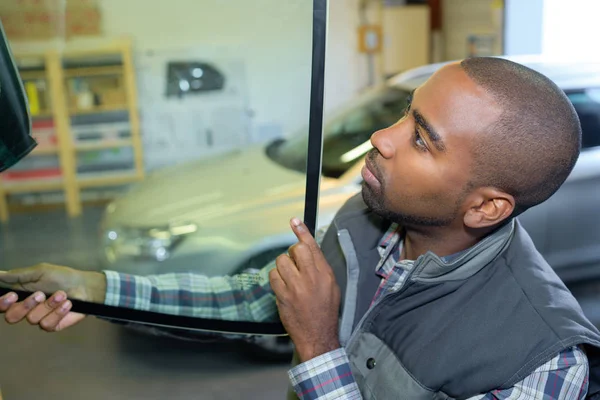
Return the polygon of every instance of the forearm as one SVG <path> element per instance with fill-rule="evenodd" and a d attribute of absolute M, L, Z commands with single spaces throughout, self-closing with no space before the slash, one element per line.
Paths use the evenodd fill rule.
<path fill-rule="evenodd" d="M 189 273 L 176 273 L 153 275 L 144 277 L 117 273 L 113 271 L 104 271 L 107 278 L 105 304 L 115 306 L 178 315 L 229 320 L 239 320 L 255 322 L 275 321 L 278 319 L 275 299 L 268 282 L 268 271 L 272 266 L 267 266 L 256 275 L 237 275 L 229 277 L 211 277 Z"/>

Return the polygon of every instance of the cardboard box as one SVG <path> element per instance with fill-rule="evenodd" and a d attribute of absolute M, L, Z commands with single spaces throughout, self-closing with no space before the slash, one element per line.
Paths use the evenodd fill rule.
<path fill-rule="evenodd" d="M 13 0 L 8 2 L 0 1 L 0 17 L 8 38 L 12 40 L 49 40 L 57 38 L 68 38 L 78 36 L 96 36 L 101 34 L 101 17 L 100 10 L 95 1 L 87 0 L 67 0 L 67 7 L 62 7 L 58 0 L 45 1 L 41 3 L 37 0 Z"/>

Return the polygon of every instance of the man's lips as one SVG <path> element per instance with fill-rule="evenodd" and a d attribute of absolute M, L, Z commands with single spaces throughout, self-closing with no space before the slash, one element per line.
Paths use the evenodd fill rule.
<path fill-rule="evenodd" d="M 380 185 L 381 183 L 379 179 L 375 174 L 376 173 L 372 172 L 376 170 L 373 166 L 371 161 L 367 158 L 365 160 L 365 165 L 362 170 L 361 174 L 364 180 L 368 183 L 372 185 Z"/>

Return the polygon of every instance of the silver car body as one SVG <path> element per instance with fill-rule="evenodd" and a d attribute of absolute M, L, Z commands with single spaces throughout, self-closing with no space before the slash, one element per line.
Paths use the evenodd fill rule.
<path fill-rule="evenodd" d="M 102 268 L 143 275 L 177 272 L 193 272 L 213 276 L 233 274 L 247 268 L 257 268 L 296 241 L 287 223 L 291 216 L 303 216 L 304 206 L 305 176 L 302 171 L 283 167 L 268 156 L 265 145 L 257 145 L 226 154 L 166 168 L 153 174 L 108 206 L 102 221 Z M 533 238 L 538 248 L 563 279 L 567 280 L 591 277 L 600 271 L 600 213 L 598 207 L 600 196 L 600 147 L 594 146 L 583 150 L 575 168 L 565 184 L 551 199 L 523 214 L 520 219 Z M 339 177 L 323 177 L 321 181 L 318 227 L 323 227 L 331 221 L 335 213 L 348 198 L 360 190 L 362 160 L 369 147 L 367 134 L 366 143 L 360 143 L 355 150 L 356 162 Z M 534 57 L 514 57 L 513 59 L 547 75 L 568 93 L 600 88 L 600 65 L 550 62 Z M 392 77 L 384 85 L 361 95 L 325 122 L 325 137 L 339 125 L 382 97 L 382 93 L 394 89 L 406 94 L 421 84 L 444 63 L 418 68 Z M 286 139 L 302 146 L 305 131 Z M 600 130 L 583 134 L 600 136 Z"/>

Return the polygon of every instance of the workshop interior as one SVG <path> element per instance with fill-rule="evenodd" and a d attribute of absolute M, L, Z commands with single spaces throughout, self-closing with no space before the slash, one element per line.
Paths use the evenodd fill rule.
<path fill-rule="evenodd" d="M 210 300 L 224 303 L 222 316 L 214 314 L 208 301 L 196 307 L 171 303 L 155 308 L 134 299 L 150 286 L 137 285 L 131 294 L 127 282 L 153 282 L 156 276 L 191 276 L 191 284 L 223 291 L 219 276 L 240 293 L 252 286 L 257 297 L 268 279 L 263 269 L 296 242 L 289 218 L 314 219 L 314 236 L 320 236 L 346 201 L 361 191 L 366 154 L 372 149 L 371 135 L 396 123 L 404 114 L 410 94 L 444 64 L 470 57 L 506 57 L 543 72 L 561 87 L 577 112 L 582 127 L 581 177 L 568 181 L 551 199 L 518 217 L 543 257 L 575 296 L 587 318 L 600 328 L 600 58 L 594 29 L 600 4 L 590 0 L 181 0 L 150 2 L 139 0 L 1 0 L 0 19 L 4 41 L 0 48 L 0 270 L 7 271 L 45 264 L 121 277 L 118 300 L 95 297 L 57 280 L 54 290 L 63 290 L 90 315 L 74 327 L 51 335 L 23 321 L 14 325 L 0 319 L 3 362 L 0 371 L 0 400 L 58 399 L 279 399 L 285 394 L 294 345 L 275 316 L 264 317 L 254 308 L 238 310 L 227 295 Z M 166 283 L 164 296 L 174 296 Z"/>

